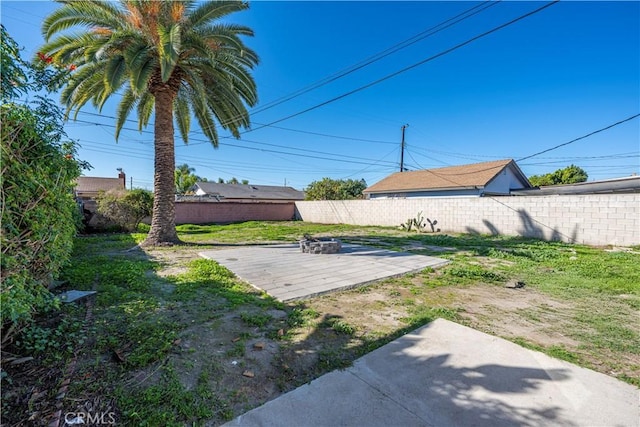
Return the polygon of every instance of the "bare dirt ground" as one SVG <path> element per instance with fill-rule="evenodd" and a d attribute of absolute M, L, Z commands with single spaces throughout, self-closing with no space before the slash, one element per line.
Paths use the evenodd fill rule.
<path fill-rule="evenodd" d="M 552 298 L 528 286 L 518 289 L 505 288 L 502 284 L 426 287 L 422 277 L 418 274 L 285 305 L 277 309 L 262 310 L 253 306 L 228 307 L 223 300 L 210 300 L 208 295 L 173 308 L 167 315 L 177 322 L 193 325 L 182 329 L 169 355 L 153 365 L 128 373 L 124 383 L 126 388 L 143 390 L 161 383 L 169 370 L 187 391 L 195 390 L 204 383 L 211 394 L 207 403 L 216 409 L 205 425 L 218 425 L 334 369 L 349 366 L 354 359 L 439 314 L 438 309 L 454 320 L 481 331 L 536 347 L 557 347 L 578 354 L 595 370 L 615 376 L 622 372 L 629 377 L 640 377 L 640 358 L 630 353 L 622 368 L 609 360 L 606 354 L 590 354 L 568 332 L 575 328 L 575 314 L 580 310 L 590 309 Z M 162 278 L 185 273 L 187 262 L 197 258 L 200 249 L 184 248 L 180 249 L 147 251 L 146 255 L 160 262 L 163 268 L 150 275 L 156 278 L 156 295 L 170 295 L 175 289 Z M 51 375 L 49 399 L 37 398 L 47 386 L 29 391 L 25 405 L 60 409 L 62 400 L 54 398 L 65 367 L 39 367 L 14 374 L 15 381 L 36 375 L 42 378 Z M 99 363 L 80 356 L 73 377 L 91 376 L 105 378 L 119 369 L 117 360 L 107 357 Z M 101 388 L 70 391 L 64 410 L 71 410 L 72 399 L 85 406 L 88 402 L 107 411 L 114 403 Z M 261 316 L 266 319 L 262 324 L 252 324 L 247 319 Z M 487 260 L 477 257 L 477 263 L 506 261 Z M 425 311 L 428 317 L 419 317 Z M 33 425 L 26 421 L 20 425 Z"/>
<path fill-rule="evenodd" d="M 558 346 L 579 352 L 579 343 L 564 334 L 575 307 L 541 294 L 531 288 L 509 289 L 499 285 L 480 284 L 471 286 L 422 289 L 419 301 L 415 301 L 415 293 L 411 289 L 421 285 L 421 277 L 410 277 L 404 280 L 389 280 L 362 288 L 328 295 L 288 305 L 284 310 L 273 310 L 266 314 L 272 319 L 263 327 L 250 326 L 241 320 L 242 310 L 223 312 L 211 321 L 196 324 L 184 331 L 170 362 L 175 367 L 182 383 L 193 389 L 202 372 L 208 370 L 215 378 L 216 393 L 225 404 L 225 411 L 208 424 L 214 425 L 266 402 L 332 369 L 348 366 L 352 360 L 384 343 L 410 324 L 411 310 L 418 305 L 447 308 L 457 313 L 460 322 L 479 330 L 509 339 L 523 338 L 534 346 Z M 156 273 L 160 276 L 172 275 L 183 271 L 185 262 L 198 256 L 196 250 L 149 253 L 163 262 L 164 268 Z M 302 324 L 292 326 L 288 321 L 288 314 L 295 308 L 310 313 Z M 592 366 L 605 373 L 612 374 L 610 367 L 595 358 Z M 334 326 L 336 320 L 353 329 L 346 332 Z M 149 369 L 136 375 L 149 377 Z"/>

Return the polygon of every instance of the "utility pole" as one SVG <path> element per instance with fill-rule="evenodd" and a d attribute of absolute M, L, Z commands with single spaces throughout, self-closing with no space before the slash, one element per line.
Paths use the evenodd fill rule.
<path fill-rule="evenodd" d="M 410 124 L 406 124 L 401 127 L 402 133 L 401 147 L 400 168 L 400 172 L 404 172 L 404 159 L 405 139 L 405 130 L 409 125 Z"/>

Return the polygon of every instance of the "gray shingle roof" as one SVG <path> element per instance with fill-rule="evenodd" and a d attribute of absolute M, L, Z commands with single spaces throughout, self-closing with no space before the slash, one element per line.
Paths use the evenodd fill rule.
<path fill-rule="evenodd" d="M 226 184 L 211 182 L 197 182 L 195 186 L 210 196 L 217 196 L 226 199 L 245 199 L 268 200 L 304 200 L 304 193 L 290 187 L 243 184 Z"/>

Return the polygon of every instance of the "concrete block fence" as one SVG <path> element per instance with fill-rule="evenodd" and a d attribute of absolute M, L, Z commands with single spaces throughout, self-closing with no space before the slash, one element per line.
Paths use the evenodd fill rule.
<path fill-rule="evenodd" d="M 465 198 L 438 198 L 295 202 L 296 216 L 300 220 L 317 223 L 390 226 L 397 226 L 421 212 L 425 218 L 438 221 L 436 227 L 445 232 L 482 233 L 532 237 L 548 240 L 559 240 L 598 246 L 613 245 L 625 246 L 640 245 L 640 194 L 623 194 L 491 197 Z"/>

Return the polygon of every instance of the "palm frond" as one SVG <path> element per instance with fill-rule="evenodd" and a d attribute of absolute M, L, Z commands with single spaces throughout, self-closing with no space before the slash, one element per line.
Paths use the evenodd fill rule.
<path fill-rule="evenodd" d="M 123 95 L 122 99 L 118 106 L 116 116 L 115 139 L 118 140 L 121 131 L 130 113 L 137 104 L 140 98 L 134 94 L 134 92 L 129 86 Z"/>
<path fill-rule="evenodd" d="M 136 92 L 140 94 L 148 90 L 148 82 L 156 68 L 157 64 L 157 59 L 152 56 L 148 55 L 144 60 L 144 62 L 134 69 L 130 69 L 131 74 L 130 79 L 131 85 Z"/>
<path fill-rule="evenodd" d="M 162 81 L 166 83 L 171 76 L 177 64 L 181 47 L 181 26 L 178 24 L 174 24 L 166 28 L 162 25 L 158 26 L 159 43 L 158 47 L 158 51 L 160 55 L 160 65 Z"/>
<path fill-rule="evenodd" d="M 207 105 L 206 98 L 203 94 L 206 89 L 205 83 L 197 71 L 192 69 L 184 69 L 185 79 L 188 83 L 188 86 L 184 88 L 184 95 L 188 98 L 198 122 L 204 134 L 210 141 L 215 149 L 218 147 L 218 136 L 215 123 Z"/>
<path fill-rule="evenodd" d="M 88 101 L 93 94 L 91 90 L 95 85 L 101 82 L 103 78 L 101 72 L 103 68 L 101 64 L 89 64 L 78 71 L 63 89 L 61 95 L 61 102 L 67 106 L 64 117 L 68 117 L 69 112 L 75 108 L 76 112 L 74 119 L 77 115 L 81 106 Z"/>
<path fill-rule="evenodd" d="M 111 92 L 115 92 L 126 80 L 127 67 L 123 56 L 118 55 L 110 58 L 106 63 L 104 75 L 105 79 L 105 83 L 107 87 Z"/>
<path fill-rule="evenodd" d="M 249 4 L 239 0 L 229 1 L 223 0 L 221 1 L 211 1 L 203 3 L 189 14 L 186 24 L 189 28 L 196 28 L 207 24 L 234 12 L 249 9 Z"/>
<path fill-rule="evenodd" d="M 181 136 L 185 144 L 188 144 L 188 136 L 190 129 L 191 120 L 189 104 L 189 99 L 186 92 L 184 87 L 179 91 L 174 104 L 174 113 L 177 126 Z"/>
<path fill-rule="evenodd" d="M 47 42 L 52 35 L 76 26 L 115 28 L 121 27 L 124 17 L 121 10 L 112 3 L 103 1 L 93 0 L 86 0 L 84 1 L 78 1 L 64 2 L 62 7 L 56 10 L 43 21 L 42 30 L 42 34 Z"/>
<path fill-rule="evenodd" d="M 140 96 L 137 108 L 138 115 L 139 129 L 140 131 L 148 125 L 150 118 L 154 108 L 155 102 L 154 97 L 149 93 L 151 92 L 146 91 L 140 95 Z"/>
<path fill-rule="evenodd" d="M 155 100 L 153 92 L 169 89 L 175 93 L 171 107 L 180 135 L 187 142 L 193 114 L 215 148 L 218 144 L 217 125 L 227 129 L 235 136 L 239 136 L 240 129 L 249 127 L 250 123 L 247 107 L 257 104 L 257 89 L 251 71 L 259 62 L 258 55 L 244 43 L 243 37 L 253 36 L 253 31 L 246 26 L 219 22 L 227 14 L 247 9 L 247 4 L 240 1 L 210 1 L 180 0 L 160 2 L 153 0 L 120 0 L 120 4 L 99 0 L 61 0 L 62 7 L 50 15 L 43 24 L 43 31 L 48 40 L 45 53 L 52 54 L 63 63 L 71 62 L 79 67 L 62 93 L 62 101 L 67 107 L 67 115 L 72 109 L 78 111 L 89 101 L 99 109 L 120 88 L 126 87 L 118 108 L 116 136 L 118 137 L 127 117 L 136 109 L 140 129 L 147 126 L 154 110 Z M 73 34 L 66 31 L 77 26 L 79 31 Z"/>

